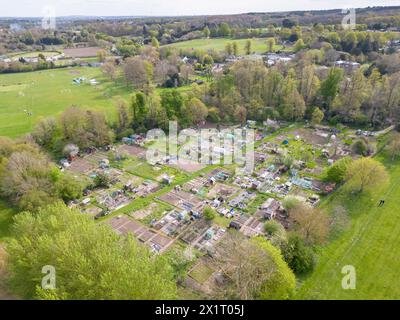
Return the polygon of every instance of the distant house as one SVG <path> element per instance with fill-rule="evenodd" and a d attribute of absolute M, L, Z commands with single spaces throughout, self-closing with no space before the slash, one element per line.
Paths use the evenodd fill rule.
<path fill-rule="evenodd" d="M 347 73 L 351 73 L 351 72 L 360 68 L 361 66 L 361 64 L 360 63 L 348 61 L 339 60 L 334 63 L 334 65 L 335 67 L 344 69 Z"/>
<path fill-rule="evenodd" d="M 266 64 L 269 66 L 273 66 L 278 63 L 280 63 L 280 62 L 285 64 L 290 62 L 291 61 L 292 61 L 295 56 L 296 55 L 291 54 L 281 53 L 271 53 L 266 56 Z"/>
<path fill-rule="evenodd" d="M 92 62 L 88 64 L 90 65 L 88 66 L 93 67 L 101 67 L 103 64 L 99 62 Z"/>

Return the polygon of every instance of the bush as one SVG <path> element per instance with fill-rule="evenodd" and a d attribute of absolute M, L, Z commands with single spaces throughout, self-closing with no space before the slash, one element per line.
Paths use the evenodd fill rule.
<path fill-rule="evenodd" d="M 274 220 L 269 221 L 264 224 L 264 229 L 268 236 L 270 242 L 276 247 L 282 249 L 287 243 L 287 236 L 286 231 L 282 224 Z"/>
<path fill-rule="evenodd" d="M 352 148 L 355 153 L 359 155 L 365 155 L 368 149 L 367 143 L 363 140 L 358 140 L 353 144 Z"/>
<path fill-rule="evenodd" d="M 286 210 L 290 210 L 296 207 L 300 204 L 300 200 L 292 196 L 287 196 L 283 201 L 283 206 Z"/>
<path fill-rule="evenodd" d="M 96 188 L 108 188 L 110 184 L 110 177 L 106 174 L 102 173 L 98 173 L 94 179 L 94 184 Z"/>
<path fill-rule="evenodd" d="M 304 239 L 298 234 L 292 232 L 289 236 L 287 245 L 283 249 L 283 255 L 290 268 L 297 274 L 302 274 L 307 273 L 313 270 L 315 266 L 316 262 L 316 257 L 314 252 L 311 248 L 306 246 Z"/>
<path fill-rule="evenodd" d="M 215 219 L 216 215 L 216 214 L 215 210 L 208 206 L 206 208 L 205 206 L 203 213 L 204 217 L 206 220 L 210 221 L 214 219 Z"/>
<path fill-rule="evenodd" d="M 277 221 L 273 220 L 269 221 L 264 224 L 264 229 L 267 234 L 267 235 L 272 236 L 278 232 L 280 230 L 281 226 Z"/>
<path fill-rule="evenodd" d="M 348 167 L 351 164 L 352 160 L 349 156 L 345 158 L 341 159 L 331 166 L 328 170 L 326 179 L 331 182 L 340 183 L 344 181 Z"/>

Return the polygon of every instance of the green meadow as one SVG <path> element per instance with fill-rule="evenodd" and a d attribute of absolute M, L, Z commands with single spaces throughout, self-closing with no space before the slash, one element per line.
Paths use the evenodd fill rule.
<path fill-rule="evenodd" d="M 122 82 L 120 85 L 112 83 L 104 78 L 99 68 L 81 67 L 74 68 L 56 69 L 26 73 L 6 74 L 0 75 L 0 136 L 16 137 L 22 135 L 31 131 L 39 118 L 49 116 L 54 116 L 58 114 L 68 107 L 74 105 L 92 109 L 103 109 L 109 117 L 114 113 L 114 103 L 113 98 L 118 95 L 126 97 L 133 91 Z M 92 86 L 88 83 L 80 84 L 74 84 L 73 79 L 79 77 L 84 77 L 88 79 L 94 78 L 99 82 L 99 86 Z"/>
<path fill-rule="evenodd" d="M 390 185 L 382 190 L 377 189 L 373 194 L 355 198 L 341 193 L 335 194 L 323 205 L 328 209 L 341 204 L 345 205 L 349 211 L 352 223 L 350 229 L 340 236 L 330 244 L 320 250 L 318 263 L 315 271 L 301 284 L 297 299 L 337 299 L 341 300 L 356 299 L 400 299 L 400 281 L 399 277 L 400 263 L 399 255 L 400 235 L 400 162 L 390 162 L 382 156 L 376 158 L 386 165 L 391 177 Z M 356 290 L 342 290 L 342 280 L 344 276 L 341 272 L 345 265 L 354 265 L 356 272 Z M 383 208 L 378 207 L 378 203 L 383 198 L 386 202 Z"/>
<path fill-rule="evenodd" d="M 219 51 L 224 51 L 227 43 L 231 42 L 237 42 L 240 56 L 245 54 L 245 46 L 248 39 L 236 39 L 220 38 L 215 39 L 199 39 L 179 42 L 165 46 L 179 49 L 190 50 L 198 50 L 207 51 L 213 49 Z M 257 54 L 265 53 L 267 50 L 266 38 L 256 38 L 250 39 L 252 42 L 252 52 L 259 53 Z M 284 47 L 276 45 L 274 50 L 280 50 Z"/>
<path fill-rule="evenodd" d="M 0 74 L 0 136 L 17 137 L 32 131 L 36 123 L 41 117 L 56 116 L 68 107 L 73 105 L 88 109 L 94 109 L 103 110 L 109 120 L 113 120 L 115 115 L 115 100 L 117 96 L 128 100 L 134 91 L 132 87 L 128 86 L 121 75 L 115 82 L 104 77 L 100 68 L 84 67 L 75 67 L 23 73 Z M 97 79 L 98 85 L 93 86 L 88 83 L 74 84 L 72 79 L 82 77 L 88 79 Z M 181 93 L 191 89 L 187 86 L 178 88 Z M 156 90 L 160 92 L 172 89 L 158 88 Z"/>

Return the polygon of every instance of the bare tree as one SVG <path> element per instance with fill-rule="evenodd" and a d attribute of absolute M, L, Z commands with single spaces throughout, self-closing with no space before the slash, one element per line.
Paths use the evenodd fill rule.
<path fill-rule="evenodd" d="M 114 64 L 115 63 L 110 62 L 106 62 L 108 63 L 103 64 L 101 68 L 104 75 L 108 77 L 111 80 L 115 80 L 117 71 L 117 69 Z"/>
<path fill-rule="evenodd" d="M 325 241 L 329 231 L 330 222 L 327 214 L 319 208 L 315 208 L 303 203 L 299 203 L 289 210 L 289 215 L 292 226 L 295 230 L 302 234 L 306 241 L 311 244 L 321 244 Z"/>
<path fill-rule="evenodd" d="M 220 243 L 213 259 L 213 261 L 225 280 L 224 285 L 219 285 L 216 289 L 216 295 L 221 298 L 238 299 L 242 299 L 247 300 L 256 298 L 263 285 L 275 272 L 275 266 L 271 258 L 268 253 L 254 243 L 237 232 L 229 232 L 226 236 Z"/>
<path fill-rule="evenodd" d="M 149 82 L 149 76 L 147 67 L 149 67 L 149 63 L 140 57 L 135 57 L 133 58 L 128 58 L 125 62 L 123 69 L 124 73 L 127 83 L 131 84 L 137 89 L 142 89 L 145 85 L 145 84 Z"/>

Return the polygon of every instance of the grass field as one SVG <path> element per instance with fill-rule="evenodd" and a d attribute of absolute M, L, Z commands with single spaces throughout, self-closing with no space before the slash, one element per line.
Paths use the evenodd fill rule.
<path fill-rule="evenodd" d="M 325 204 L 327 208 L 331 208 L 343 201 L 351 214 L 352 222 L 351 228 L 328 246 L 322 249 L 319 256 L 319 260 L 316 270 L 304 282 L 299 289 L 298 298 L 303 299 L 400 299 L 400 280 L 398 274 L 400 267 L 400 260 L 398 256 L 400 244 L 400 162 L 391 163 L 381 156 L 377 158 L 386 165 L 391 176 L 390 186 L 384 190 L 378 191 L 372 195 L 359 198 L 353 198 L 343 194 L 334 196 Z M 357 277 L 356 290 L 343 290 L 341 284 L 343 276 L 340 271 L 344 265 L 351 265 L 355 267 Z M 387 204 L 382 208 L 378 208 L 379 199 L 385 199 Z"/>
<path fill-rule="evenodd" d="M 132 87 L 127 86 L 121 75 L 114 83 L 103 76 L 100 68 L 82 67 L 74 67 L 25 73 L 5 74 L 0 74 L 0 136 L 16 137 L 31 132 L 40 117 L 55 116 L 68 107 L 73 105 L 88 109 L 97 109 L 105 111 L 108 118 L 112 120 L 116 112 L 115 99 L 118 95 L 128 100 L 133 91 Z M 95 87 L 87 83 L 78 85 L 73 83 L 73 79 L 78 77 L 94 78 L 100 83 Z M 177 88 L 181 92 L 189 90 L 190 86 Z M 156 88 L 159 92 L 172 89 Z"/>
<path fill-rule="evenodd" d="M 6 74 L 0 75 L 0 135 L 14 137 L 30 132 L 39 118 L 58 114 L 71 105 L 75 105 L 87 108 L 105 110 L 108 116 L 114 115 L 115 109 L 114 96 L 122 96 L 126 98 L 132 93 L 132 89 L 127 87 L 125 83 L 114 83 L 104 78 L 99 68 L 81 67 L 76 68 L 69 68 L 32 72 L 28 73 Z M 74 85 L 72 80 L 77 77 L 84 77 L 88 79 L 95 78 L 101 83 L 95 87 L 88 84 Z"/>
<path fill-rule="evenodd" d="M 219 51 L 225 50 L 225 47 L 228 42 L 232 42 L 234 41 L 238 43 L 239 51 L 241 55 L 245 54 L 245 45 L 248 39 L 235 39 L 220 38 L 216 39 L 199 39 L 193 40 L 174 43 L 175 44 L 166 45 L 166 47 L 170 46 L 178 49 L 191 50 L 201 50 L 206 51 L 212 49 Z M 253 38 L 252 41 L 252 51 L 259 54 L 267 52 L 266 38 Z M 282 46 L 275 46 L 275 50 L 279 50 L 283 48 Z"/>

